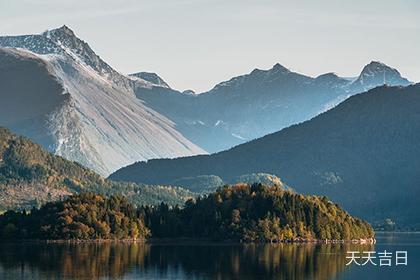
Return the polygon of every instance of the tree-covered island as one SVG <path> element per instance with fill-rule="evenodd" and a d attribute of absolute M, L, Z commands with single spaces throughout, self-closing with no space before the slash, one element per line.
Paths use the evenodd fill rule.
<path fill-rule="evenodd" d="M 71 196 L 62 201 L 50 202 L 37 209 L 21 212 L 9 211 L 0 216 L 0 239 L 80 240 L 119 239 L 178 238 L 186 238 L 217 241 L 254 242 L 281 242 L 298 241 L 370 239 L 374 237 L 373 228 L 366 222 L 353 217 L 325 197 L 301 195 L 277 186 L 238 184 L 221 188 L 215 192 L 196 199 L 187 201 L 183 207 L 166 205 L 134 207 L 124 196 L 113 196 L 107 197 L 91 193 L 84 193 Z"/>

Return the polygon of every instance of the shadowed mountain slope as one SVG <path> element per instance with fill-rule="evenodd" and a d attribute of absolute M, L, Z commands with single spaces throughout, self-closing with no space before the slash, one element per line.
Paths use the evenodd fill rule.
<path fill-rule="evenodd" d="M 333 73 L 324 74 L 314 78 L 294 72 L 279 64 L 274 65 L 271 69 L 267 70 L 254 69 L 251 73 L 233 78 L 217 85 L 210 91 L 195 95 L 189 95 L 164 87 L 148 87 L 140 86 L 135 88 L 136 96 L 145 101 L 147 105 L 174 121 L 181 132 L 188 138 L 209 152 L 217 152 L 231 147 L 280 130 L 291 125 L 305 121 L 333 107 L 353 95 L 385 84 L 393 86 L 398 85 L 406 86 L 410 84 L 398 71 L 382 63 L 373 61 L 364 67 L 359 76 L 354 81 L 342 78 Z"/>
<path fill-rule="evenodd" d="M 420 190 L 420 107 L 420 85 L 405 87 L 380 87 L 352 97 L 330 110 L 308 121 L 216 154 L 167 160 L 154 160 L 133 164 L 114 173 L 109 177 L 114 179 L 148 183 L 163 183 L 184 177 L 203 175 L 215 175 L 226 181 L 242 174 L 264 172 L 276 175 L 300 192 L 328 196 L 353 214 L 374 221 L 390 218 L 406 226 L 420 226 L 419 204 Z"/>

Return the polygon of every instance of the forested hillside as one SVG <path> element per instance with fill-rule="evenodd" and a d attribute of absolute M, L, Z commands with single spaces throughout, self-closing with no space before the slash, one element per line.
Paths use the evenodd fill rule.
<path fill-rule="evenodd" d="M 72 196 L 61 202 L 51 202 L 46 204 L 39 209 L 32 209 L 30 213 L 18 213 L 11 211 L 6 213 L 0 217 L 0 235 L 2 239 L 51 239 L 53 240 L 62 239 L 144 239 L 150 236 L 150 230 L 145 227 L 143 221 L 135 207 L 124 198 L 119 196 L 112 196 L 109 198 L 91 193 L 84 193 L 84 194 Z"/>
<path fill-rule="evenodd" d="M 30 209 L 51 201 L 60 200 L 71 194 L 89 191 L 106 195 L 119 194 L 124 194 L 129 200 L 137 205 L 159 204 L 163 201 L 172 205 L 177 204 L 183 204 L 185 200 L 190 198 L 194 195 L 187 190 L 163 186 L 141 185 L 130 183 L 114 182 L 104 178 L 79 164 L 51 154 L 46 151 L 40 146 L 23 137 L 19 137 L 13 134 L 9 130 L 0 127 L 0 210 L 15 209 Z"/>

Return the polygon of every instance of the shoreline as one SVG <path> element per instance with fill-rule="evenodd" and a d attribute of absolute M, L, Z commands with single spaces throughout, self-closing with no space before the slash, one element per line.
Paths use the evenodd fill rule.
<path fill-rule="evenodd" d="M 115 243 L 134 243 L 156 245 L 168 245 L 172 244 L 183 245 L 208 245 L 212 244 L 217 245 L 230 245 L 235 244 L 239 245 L 252 244 L 376 244 L 376 238 L 364 238 L 349 240 L 325 240 L 313 239 L 309 240 L 301 239 L 290 240 L 271 242 L 246 242 L 238 240 L 217 240 L 193 238 L 150 238 L 148 239 L 65 239 L 49 240 L 37 239 L 15 240 L 2 240 L 0 243 L 34 243 L 57 244 L 92 244 Z"/>
<path fill-rule="evenodd" d="M 392 233 L 403 234 L 420 234 L 420 230 L 415 230 L 417 231 L 374 231 L 376 235 L 377 234 L 384 234 L 384 233 L 388 234 Z"/>

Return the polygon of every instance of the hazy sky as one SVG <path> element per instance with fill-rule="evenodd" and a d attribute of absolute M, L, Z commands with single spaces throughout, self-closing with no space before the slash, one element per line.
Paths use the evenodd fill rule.
<path fill-rule="evenodd" d="M 80 37 L 89 43 L 96 52 L 116 69 L 124 73 L 143 71 L 157 72 L 173 87 L 180 90 L 191 89 L 201 92 L 212 88 L 215 84 L 237 75 L 247 73 L 255 68 L 268 69 L 278 62 L 292 70 L 313 76 L 327 72 L 334 72 L 343 76 L 356 76 L 363 66 L 372 60 L 379 60 L 400 70 L 403 75 L 414 81 L 420 81 L 420 0 L 373 0 L 289 1 L 261 0 L 257 1 L 201 0 L 154 0 L 150 1 L 128 0 L 99 0 L 69 1 L 45 0 L 0 0 L 0 35 L 6 35 L 39 33 L 66 24 Z"/>

